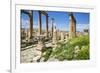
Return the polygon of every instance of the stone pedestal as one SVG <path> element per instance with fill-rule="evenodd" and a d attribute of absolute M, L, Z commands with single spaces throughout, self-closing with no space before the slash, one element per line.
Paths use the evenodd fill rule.
<path fill-rule="evenodd" d="M 42 50 L 45 46 L 44 41 L 44 37 L 46 36 L 40 35 L 36 37 L 38 38 L 38 40 L 37 49 L 42 51 Z"/>
<path fill-rule="evenodd" d="M 38 41 L 37 48 L 37 50 L 43 51 L 41 50 L 45 47 L 43 41 Z"/>

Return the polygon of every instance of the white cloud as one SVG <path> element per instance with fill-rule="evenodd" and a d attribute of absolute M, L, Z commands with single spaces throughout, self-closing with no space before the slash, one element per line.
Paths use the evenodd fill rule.
<path fill-rule="evenodd" d="M 89 29 L 89 24 L 76 24 L 76 31 L 83 31 L 85 29 Z M 29 28 L 29 24 L 30 24 L 29 20 L 22 19 L 21 21 L 22 23 L 22 27 L 25 28 Z M 69 31 L 69 25 L 62 26 L 62 25 L 55 24 L 57 27 L 57 29 Z M 38 28 L 38 22 L 34 21 L 33 24 L 33 28 Z M 45 29 L 46 27 L 46 23 L 43 23 L 42 25 L 42 29 Z M 52 27 L 51 23 L 48 23 L 49 30 L 51 30 L 51 26 Z"/>
<path fill-rule="evenodd" d="M 33 28 L 38 28 L 38 22 L 34 21 L 33 22 Z"/>
<path fill-rule="evenodd" d="M 29 28 L 29 24 L 30 24 L 29 20 L 22 19 L 21 21 L 23 29 L 24 28 Z"/>
<path fill-rule="evenodd" d="M 85 29 L 89 29 L 89 24 L 76 24 L 76 31 L 83 31 Z"/>
<path fill-rule="evenodd" d="M 21 21 L 23 29 L 24 28 L 29 28 L 29 24 L 30 24 L 29 20 L 22 19 Z M 33 28 L 37 28 L 38 27 L 38 23 L 35 21 L 34 20 L 33 27 Z"/>

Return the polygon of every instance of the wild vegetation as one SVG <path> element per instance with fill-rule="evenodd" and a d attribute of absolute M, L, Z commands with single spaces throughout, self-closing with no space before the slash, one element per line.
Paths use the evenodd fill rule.
<path fill-rule="evenodd" d="M 57 47 L 55 48 L 50 48 L 43 51 L 44 54 L 41 56 L 45 58 L 44 61 L 46 61 L 50 59 L 51 58 L 56 59 L 60 61 L 69 60 L 88 60 L 90 58 L 89 45 L 89 35 L 84 35 L 70 39 L 68 42 L 59 42 L 57 43 Z"/>

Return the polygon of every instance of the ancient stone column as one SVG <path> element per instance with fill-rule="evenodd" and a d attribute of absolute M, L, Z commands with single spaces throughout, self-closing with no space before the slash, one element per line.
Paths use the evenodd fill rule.
<path fill-rule="evenodd" d="M 72 13 L 69 13 L 70 26 L 69 33 L 69 38 L 72 38 L 76 36 L 76 21 Z"/>
<path fill-rule="evenodd" d="M 53 34 L 54 24 L 54 18 L 52 18 L 51 21 L 52 26 L 51 30 L 52 36 L 53 38 Z"/>
<path fill-rule="evenodd" d="M 29 14 L 30 25 L 29 30 L 29 38 L 31 39 L 32 38 L 33 28 L 33 11 L 31 10 L 30 9 Z"/>
<path fill-rule="evenodd" d="M 65 33 L 61 32 L 61 41 L 64 41 L 64 34 Z"/>
<path fill-rule="evenodd" d="M 60 30 L 58 28 L 57 35 L 57 40 L 60 40 L 61 36 L 60 38 L 61 34 L 60 36 Z"/>
<path fill-rule="evenodd" d="M 57 42 L 57 31 L 55 26 L 53 33 L 53 44 L 56 44 Z"/>
<path fill-rule="evenodd" d="M 38 31 L 39 35 L 41 35 L 42 29 L 41 25 L 42 27 L 41 20 L 41 12 L 39 11 L 38 23 Z"/>
<path fill-rule="evenodd" d="M 48 15 L 46 15 L 46 35 L 48 38 Z"/>

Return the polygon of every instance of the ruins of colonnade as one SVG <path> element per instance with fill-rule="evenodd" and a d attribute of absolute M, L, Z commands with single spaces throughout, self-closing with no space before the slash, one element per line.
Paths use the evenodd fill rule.
<path fill-rule="evenodd" d="M 25 10 L 21 10 L 21 15 L 23 13 L 28 15 L 30 24 L 29 27 L 30 25 L 29 29 L 30 27 L 29 32 L 29 38 L 31 39 L 32 38 L 33 30 L 33 11 L 31 10 L 27 11 Z"/>
<path fill-rule="evenodd" d="M 38 24 L 39 25 L 38 30 L 40 36 L 42 33 L 42 18 L 41 20 L 42 14 L 46 16 L 46 36 L 48 36 L 48 14 L 44 11 L 39 11 Z"/>
<path fill-rule="evenodd" d="M 46 17 L 46 36 L 48 36 L 48 14 L 44 11 L 38 11 L 39 15 L 38 20 L 38 34 L 41 35 L 42 33 L 42 15 L 45 15 Z M 24 13 L 28 15 L 30 24 L 29 25 L 29 38 L 32 38 L 33 30 L 34 32 L 33 26 L 34 28 L 33 24 L 34 25 L 33 23 L 34 21 L 33 20 L 33 15 L 34 17 L 33 12 L 32 10 L 25 11 L 27 10 L 21 10 L 21 13 Z"/>
<path fill-rule="evenodd" d="M 47 13 L 45 12 L 47 11 L 38 11 L 38 35 L 42 35 L 42 15 L 45 15 L 46 17 L 46 35 L 48 38 L 48 27 L 49 29 L 48 24 L 48 17 L 49 17 Z M 69 27 L 70 25 L 69 30 L 69 34 L 68 34 L 70 39 L 71 38 L 72 38 L 76 36 L 76 20 L 72 12 L 70 12 L 69 15 L 69 22 L 70 20 Z M 30 40 L 32 38 L 34 34 L 33 35 L 34 29 L 33 28 L 34 26 L 33 21 L 34 23 L 33 18 L 34 14 L 33 16 L 33 10 L 21 10 L 21 13 L 24 13 L 28 15 L 29 17 L 29 36 L 28 34 Z M 52 24 L 51 32 L 52 38 L 54 36 L 53 32 L 54 34 L 54 26 L 55 28 L 54 23 L 54 18 L 52 18 L 51 21 L 52 21 L 51 26 Z M 64 38 L 62 35 L 62 40 Z M 62 34 L 62 33 L 61 32 L 61 34 Z"/>
<path fill-rule="evenodd" d="M 49 33 L 48 28 L 49 28 L 48 23 L 48 17 L 49 17 L 47 12 L 45 11 L 38 11 L 38 32 L 34 33 L 34 27 L 33 29 L 34 25 L 33 16 L 34 16 L 33 14 L 33 10 L 21 10 L 21 13 L 27 14 L 29 18 L 29 31 L 26 32 L 27 36 L 24 35 L 25 37 L 25 43 L 23 44 L 21 44 L 21 47 L 23 47 L 22 45 L 26 44 L 24 45 L 26 45 L 24 48 L 21 48 L 21 50 L 27 49 L 26 47 L 28 43 L 29 44 L 30 44 L 32 48 L 34 47 L 32 55 L 32 58 L 28 57 L 31 59 L 27 59 L 26 57 L 22 57 L 28 60 L 25 62 L 31 62 L 29 61 L 34 62 L 36 62 L 41 60 L 42 53 L 43 49 L 47 48 L 48 47 L 56 47 L 58 42 L 59 41 L 64 42 L 62 41 L 66 40 L 66 42 L 70 39 L 68 38 L 72 38 L 76 36 L 76 21 L 73 15 L 73 13 L 69 13 L 69 19 L 70 21 L 69 26 L 70 24 L 69 32 L 66 32 L 58 30 L 56 26 L 54 25 L 55 21 L 55 19 L 53 18 L 51 18 L 51 29 Z M 46 22 L 45 20 L 46 24 L 46 30 L 45 34 L 46 34 L 45 36 L 43 32 L 42 34 L 42 16 L 43 14 L 46 18 Z M 36 42 L 34 39 L 35 37 L 33 36 L 36 36 Z M 21 38 L 22 36 L 23 34 L 21 34 Z M 34 44 L 32 43 L 37 42 Z M 51 36 L 51 37 L 49 36 L 50 34 Z M 44 38 L 47 37 L 47 39 Z M 22 38 L 21 41 L 23 40 Z M 22 61 L 24 60 L 23 58 Z M 21 32 L 23 32 L 22 30 Z M 21 43 L 23 43 L 22 41 Z"/>

